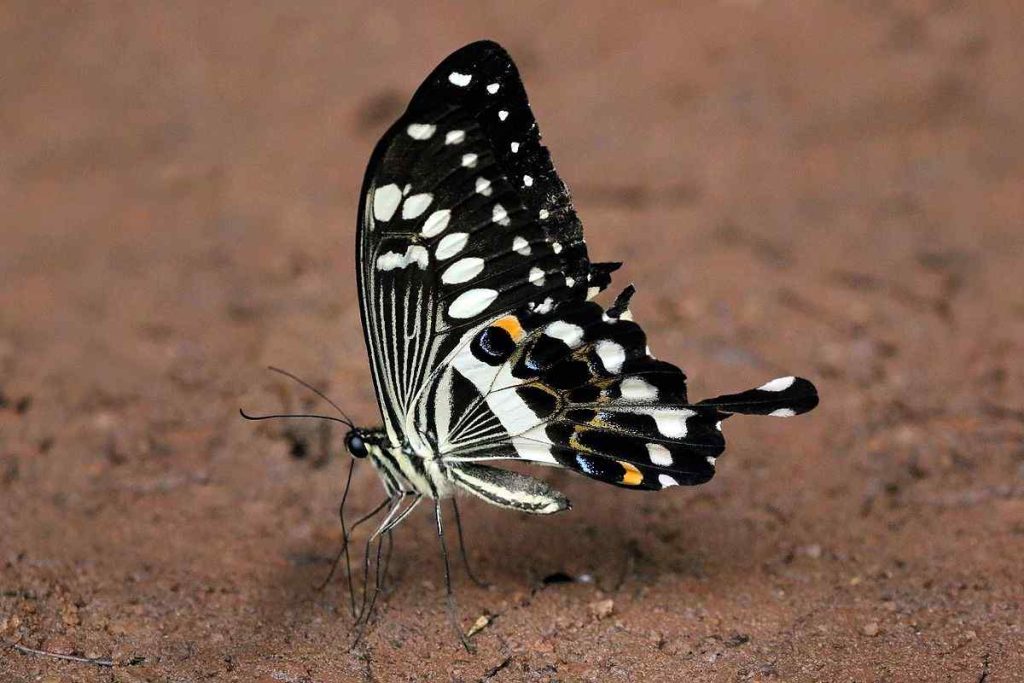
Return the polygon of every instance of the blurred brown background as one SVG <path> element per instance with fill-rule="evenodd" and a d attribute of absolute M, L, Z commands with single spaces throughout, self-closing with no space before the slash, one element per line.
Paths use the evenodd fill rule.
<path fill-rule="evenodd" d="M 385 3 L 375 2 L 5 2 L 0 7 L 0 650 L 2 680 L 573 680 L 1023 681 L 1021 616 L 1024 525 L 1024 185 L 1024 4 L 1011 2 L 774 2 L 750 0 L 686 3 Z M 242 423 L 236 410 L 327 409 L 262 368 L 279 364 L 321 385 L 363 423 L 377 421 L 355 301 L 353 243 L 358 188 L 371 147 L 423 77 L 448 52 L 482 36 L 497 39 L 517 58 L 548 146 L 575 195 L 594 258 L 627 262 L 617 282 L 637 282 L 635 309 L 656 353 L 685 367 L 694 397 L 741 388 L 793 371 L 815 378 L 824 398 L 818 411 L 790 422 L 734 419 L 718 477 L 704 487 L 645 496 L 546 471 L 574 501 L 572 513 L 534 519 L 466 502 L 470 554 L 493 590 L 456 579 L 464 623 L 493 614 L 472 657 L 459 648 L 444 619 L 440 559 L 428 514 L 417 515 L 397 533 L 393 587 L 359 651 L 353 654 L 343 581 L 315 593 L 341 537 L 335 514 L 345 471 L 340 432 L 311 425 Z M 353 510 L 376 504 L 380 486 L 367 466 L 356 471 Z M 9 644 L 113 661 L 113 669 L 20 653 Z M 555 572 L 593 577 L 590 583 L 542 585 Z"/>

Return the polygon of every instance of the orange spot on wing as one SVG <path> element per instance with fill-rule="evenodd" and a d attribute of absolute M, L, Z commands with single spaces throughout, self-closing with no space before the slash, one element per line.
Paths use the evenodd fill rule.
<path fill-rule="evenodd" d="M 517 317 L 513 316 L 506 316 L 494 322 L 493 325 L 501 328 L 508 332 L 511 338 L 517 342 L 522 338 L 524 331 Z"/>
<path fill-rule="evenodd" d="M 643 477 L 640 471 L 633 465 L 624 461 L 617 461 L 623 467 L 624 471 L 622 482 L 623 483 L 630 486 L 636 486 L 642 483 Z"/>

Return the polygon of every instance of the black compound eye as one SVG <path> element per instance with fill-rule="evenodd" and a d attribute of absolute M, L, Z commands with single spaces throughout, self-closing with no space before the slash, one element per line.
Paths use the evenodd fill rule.
<path fill-rule="evenodd" d="M 358 434 L 350 434 L 347 439 L 346 446 L 353 457 L 362 458 L 367 456 L 368 452 L 364 439 Z"/>

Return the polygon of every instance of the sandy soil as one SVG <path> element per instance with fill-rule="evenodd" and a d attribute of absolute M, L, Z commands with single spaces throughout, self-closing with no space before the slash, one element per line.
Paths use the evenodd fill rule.
<path fill-rule="evenodd" d="M 426 3 L 401 7 L 375 2 L 246 3 L 8 2 L 0 6 L 0 634 L 0 679 L 18 681 L 262 680 L 267 681 L 429 680 L 1024 681 L 1024 445 L 1024 40 L 1024 4 L 1007 2 L 718 2 L 617 5 L 490 3 L 477 8 Z M 456 578 L 463 622 L 492 614 L 472 656 L 460 648 L 445 623 L 439 553 L 426 510 L 397 533 L 391 591 L 355 653 L 343 581 L 316 593 L 341 536 L 335 515 L 347 466 L 337 429 L 244 423 L 236 409 L 325 408 L 262 367 L 279 364 L 323 386 L 363 423 L 377 420 L 354 297 L 352 238 L 359 183 L 370 148 L 421 78 L 449 51 L 480 36 L 498 39 L 517 56 L 558 169 L 574 189 L 594 257 L 627 261 L 619 282 L 637 282 L 636 312 L 658 355 L 681 363 L 697 398 L 796 371 L 817 380 L 824 400 L 817 412 L 790 422 L 734 419 L 717 478 L 702 488 L 647 495 L 615 490 L 565 474 L 550 475 L 576 505 L 572 513 L 539 520 L 465 502 L 470 555 L 491 589 Z M 352 509 L 369 509 L 381 494 L 365 466 L 356 472 Z M 110 661 L 113 668 L 31 654 L 14 646 Z M 590 581 L 542 583 L 558 572 Z"/>

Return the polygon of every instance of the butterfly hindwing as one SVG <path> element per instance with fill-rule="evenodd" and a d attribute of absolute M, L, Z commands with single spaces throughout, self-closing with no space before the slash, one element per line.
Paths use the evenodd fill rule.
<path fill-rule="evenodd" d="M 482 395 L 478 410 L 489 410 L 499 418 L 518 457 L 572 469 L 602 481 L 631 488 L 658 489 L 673 485 L 703 483 L 714 475 L 714 461 L 725 446 L 718 424 L 726 415 L 713 407 L 689 405 L 686 395 L 685 376 L 677 367 L 651 357 L 643 330 L 632 320 L 628 310 L 629 287 L 608 311 L 591 301 L 560 307 L 549 313 L 503 318 L 479 331 L 471 344 L 459 355 L 453 367 L 471 380 Z M 460 442 L 461 433 L 451 437 L 447 456 L 454 459 L 489 459 L 493 453 L 487 443 Z"/>

